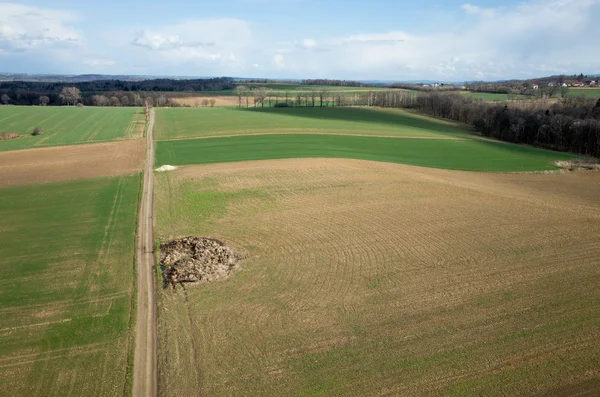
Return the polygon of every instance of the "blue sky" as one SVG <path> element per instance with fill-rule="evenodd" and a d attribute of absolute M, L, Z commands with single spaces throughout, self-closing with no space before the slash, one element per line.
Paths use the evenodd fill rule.
<path fill-rule="evenodd" d="M 553 74 L 600 73 L 600 0 L 492 1 L 445 1 L 423 0 L 417 2 L 384 0 L 358 1 L 275 0 L 165 1 L 74 1 L 70 0 L 5 2 L 0 2 L 0 72 L 82 74 L 87 73 L 199 76 L 226 76 L 281 78 L 320 78 L 402 80 L 425 79 L 451 81 L 486 79 L 526 78 Z"/>

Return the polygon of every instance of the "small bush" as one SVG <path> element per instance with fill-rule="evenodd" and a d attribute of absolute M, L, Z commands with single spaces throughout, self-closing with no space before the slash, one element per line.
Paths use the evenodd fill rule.
<path fill-rule="evenodd" d="M 42 129 L 38 127 L 34 129 L 32 133 L 33 136 L 38 136 L 43 134 L 44 133 Z"/>

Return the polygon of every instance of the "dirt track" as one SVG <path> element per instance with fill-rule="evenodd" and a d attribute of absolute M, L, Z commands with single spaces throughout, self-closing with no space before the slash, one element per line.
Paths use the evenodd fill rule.
<path fill-rule="evenodd" d="M 144 149 L 142 140 L 126 140 L 126 141 L 59 147 L 20 150 L 0 152 L 0 187 L 50 182 L 75 179 L 118 175 L 122 175 L 140 171 L 143 164 Z"/>
<path fill-rule="evenodd" d="M 152 109 L 150 116 L 147 135 L 146 159 L 143 188 L 139 215 L 138 234 L 136 250 L 138 263 L 136 340 L 134 362 L 133 395 L 142 397 L 156 396 L 157 390 L 156 329 L 157 330 L 156 308 L 155 273 L 153 250 L 153 220 L 152 213 L 154 148 L 153 143 L 153 131 L 155 115 Z"/>

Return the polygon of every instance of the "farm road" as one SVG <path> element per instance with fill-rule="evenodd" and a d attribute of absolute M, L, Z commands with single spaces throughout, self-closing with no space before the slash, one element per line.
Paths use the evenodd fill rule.
<path fill-rule="evenodd" d="M 152 108 L 149 118 L 147 132 L 146 159 L 139 217 L 137 246 L 136 246 L 138 270 L 137 277 L 137 313 L 134 364 L 133 383 L 133 397 L 148 397 L 157 395 L 157 361 L 156 357 L 157 325 L 156 298 L 153 247 L 153 218 L 152 214 L 153 208 L 153 176 L 154 154 L 153 133 L 155 113 Z"/>

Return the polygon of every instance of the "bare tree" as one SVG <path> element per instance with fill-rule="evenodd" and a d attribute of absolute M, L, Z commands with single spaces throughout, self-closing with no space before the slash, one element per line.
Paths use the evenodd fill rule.
<path fill-rule="evenodd" d="M 204 107 L 208 107 L 209 103 L 209 100 L 205 98 L 205 99 L 202 100 L 202 106 Z"/>
<path fill-rule="evenodd" d="M 254 105 L 256 108 L 257 104 L 261 104 L 262 107 L 264 107 L 264 103 L 267 98 L 269 94 L 269 89 L 265 87 L 257 87 L 253 89 L 254 101 Z"/>
<path fill-rule="evenodd" d="M 237 86 L 234 88 L 234 92 L 235 94 L 238 98 L 238 107 L 241 107 L 242 105 L 242 97 L 246 95 L 247 87 L 243 86 Z"/>
<path fill-rule="evenodd" d="M 135 93 L 133 96 L 133 105 L 136 106 L 141 106 L 144 104 L 142 98 L 139 94 Z"/>
<path fill-rule="evenodd" d="M 157 99 L 156 101 L 156 105 L 160 107 L 164 107 L 167 103 L 167 99 L 164 94 L 160 94 Z"/>
<path fill-rule="evenodd" d="M 93 106 L 106 106 L 108 102 L 108 99 L 103 95 L 93 95 L 91 98 L 91 102 Z"/>
<path fill-rule="evenodd" d="M 215 106 L 216 100 L 213 98 L 212 97 L 209 101 L 211 109 L 212 108 Z"/>
<path fill-rule="evenodd" d="M 77 104 L 77 102 L 81 101 L 81 93 L 79 89 L 75 87 L 64 87 L 59 95 L 59 99 L 60 99 L 62 103 L 66 104 L 68 106 Z"/>
<path fill-rule="evenodd" d="M 120 100 L 122 106 L 129 106 L 130 104 L 129 97 L 127 95 L 123 95 Z"/>
<path fill-rule="evenodd" d="M 0 98 L 0 102 L 4 105 L 5 105 L 9 104 L 10 100 L 10 98 L 7 94 L 3 94 Z"/>
<path fill-rule="evenodd" d="M 560 94 L 562 98 L 566 98 L 568 95 L 569 91 L 569 87 L 567 86 L 561 86 L 560 89 Z"/>
<path fill-rule="evenodd" d="M 116 107 L 120 106 L 120 102 L 118 97 L 114 96 L 109 99 L 110 106 L 114 106 Z"/>
<path fill-rule="evenodd" d="M 39 105 L 42 106 L 47 106 L 49 104 L 50 100 L 48 96 L 40 96 L 39 99 Z"/>
<path fill-rule="evenodd" d="M 327 97 L 327 91 L 323 90 L 322 89 L 319 93 L 320 107 L 323 107 L 324 101 Z"/>
<path fill-rule="evenodd" d="M 315 107 L 315 103 L 316 95 L 317 95 L 315 91 L 311 91 L 312 107 Z"/>

